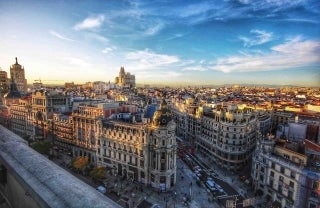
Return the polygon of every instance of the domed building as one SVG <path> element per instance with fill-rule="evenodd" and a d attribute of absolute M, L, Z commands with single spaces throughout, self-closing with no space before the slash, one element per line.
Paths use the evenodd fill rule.
<path fill-rule="evenodd" d="M 22 97 L 20 93 L 17 88 L 16 84 L 12 78 L 10 82 L 10 87 L 9 92 L 4 95 L 4 104 L 8 106 L 12 104 L 15 104 L 19 103 L 19 99 Z"/>
<path fill-rule="evenodd" d="M 129 178 L 142 184 L 149 185 L 160 191 L 165 191 L 172 188 L 176 182 L 176 152 L 177 150 L 175 132 L 176 125 L 171 116 L 171 112 L 168 108 L 167 104 L 164 99 L 159 108 L 155 111 L 152 109 L 147 113 L 151 121 L 145 122 L 124 122 L 123 120 L 111 119 L 107 119 L 95 122 L 97 125 L 96 130 L 99 137 L 97 153 L 97 165 L 109 168 L 113 174 L 125 178 Z"/>
<path fill-rule="evenodd" d="M 163 99 L 159 109 L 154 114 L 151 126 L 151 135 L 149 143 L 150 147 L 149 155 L 150 161 L 149 173 L 150 175 L 150 182 L 153 187 L 158 188 L 163 191 L 174 186 L 176 182 L 176 155 L 177 147 L 176 142 L 175 131 L 176 125 L 172 118 L 172 114 L 167 105 L 166 101 Z"/>

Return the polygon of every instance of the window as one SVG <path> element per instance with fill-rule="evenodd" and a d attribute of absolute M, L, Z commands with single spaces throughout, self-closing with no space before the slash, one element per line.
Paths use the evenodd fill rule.
<path fill-rule="evenodd" d="M 269 186 L 273 187 L 273 180 L 270 180 L 269 182 Z"/>
<path fill-rule="evenodd" d="M 274 172 L 272 170 L 270 173 L 271 178 L 272 177 L 274 177 Z"/>
<path fill-rule="evenodd" d="M 295 172 L 291 171 L 291 175 L 290 173 L 291 178 L 295 178 L 295 174 L 296 176 Z"/>
<path fill-rule="evenodd" d="M 293 188 L 294 188 L 294 182 L 292 181 L 290 181 L 289 186 Z"/>
<path fill-rule="evenodd" d="M 275 163 L 272 162 L 271 164 L 271 168 L 274 169 L 275 169 Z"/>
<path fill-rule="evenodd" d="M 260 180 L 262 183 L 264 178 L 263 175 L 260 175 Z"/>
<path fill-rule="evenodd" d="M 280 172 L 283 173 L 285 172 L 285 168 L 283 167 L 281 167 Z"/>
<path fill-rule="evenodd" d="M 284 181 L 284 177 L 283 176 L 279 176 L 279 181 L 283 182 Z"/>
<path fill-rule="evenodd" d="M 164 171 L 165 169 L 165 162 L 161 162 L 161 171 Z"/>

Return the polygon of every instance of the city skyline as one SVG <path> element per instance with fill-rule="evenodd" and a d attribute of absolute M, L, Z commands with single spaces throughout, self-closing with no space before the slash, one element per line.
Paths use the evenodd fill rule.
<path fill-rule="evenodd" d="M 230 1 L 164 1 L 160 0 L 151 2 L 147 1 L 109 1 L 102 3 L 98 1 L 1 1 L 0 25 L 3 32 L 0 35 L 0 68 L 8 72 L 11 65 L 15 63 L 14 57 L 18 57 L 18 62 L 25 67 L 25 73 L 29 83 L 40 78 L 44 83 L 61 82 L 113 81 L 122 65 L 127 72 L 135 75 L 137 84 L 197 85 L 248 84 L 291 85 L 304 86 L 320 86 L 320 56 L 320 26 L 320 2 L 313 0 L 294 0 L 252 1 L 248 0 Z"/>

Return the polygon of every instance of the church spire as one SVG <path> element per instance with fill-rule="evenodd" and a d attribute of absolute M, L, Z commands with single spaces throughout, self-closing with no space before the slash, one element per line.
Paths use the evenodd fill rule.
<path fill-rule="evenodd" d="M 15 57 L 16 63 L 17 64 L 18 64 L 17 57 Z"/>

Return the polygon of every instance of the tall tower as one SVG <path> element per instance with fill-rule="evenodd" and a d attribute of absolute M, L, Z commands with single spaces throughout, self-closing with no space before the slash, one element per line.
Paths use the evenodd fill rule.
<path fill-rule="evenodd" d="M 177 151 L 175 132 L 176 125 L 172 118 L 172 112 L 168 109 L 166 101 L 163 99 L 159 109 L 154 114 L 151 126 L 151 134 L 149 144 L 150 144 L 149 155 L 149 170 L 150 170 L 149 174 L 151 185 L 156 188 L 159 188 L 160 191 L 163 191 L 174 186 L 176 182 L 176 149 Z"/>
<path fill-rule="evenodd" d="M 25 74 L 24 67 L 21 66 L 18 62 L 16 56 L 15 60 L 16 60 L 15 64 L 13 64 L 10 68 L 10 74 L 11 78 L 15 83 L 19 92 L 22 94 L 25 94 L 27 91 L 27 80 L 25 78 Z"/>

